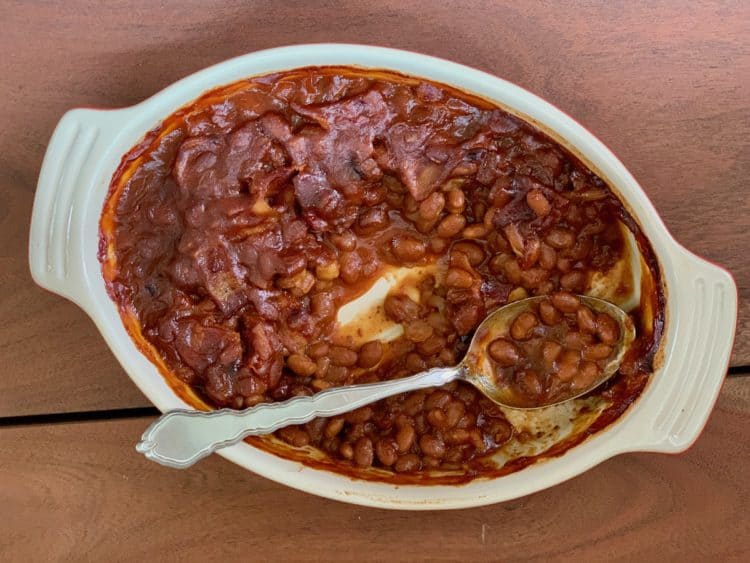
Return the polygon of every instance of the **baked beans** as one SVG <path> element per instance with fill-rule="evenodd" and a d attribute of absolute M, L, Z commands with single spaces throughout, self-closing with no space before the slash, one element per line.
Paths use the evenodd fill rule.
<path fill-rule="evenodd" d="M 604 183 L 557 143 L 523 121 L 487 103 L 447 87 L 382 72 L 310 68 L 246 80 L 208 94 L 173 115 L 128 154 L 113 179 L 102 222 L 102 260 L 108 289 L 124 317 L 139 327 L 133 337 L 210 406 L 238 408 L 310 394 L 336 386 L 402 377 L 432 367 L 456 364 L 463 357 L 475 328 L 492 309 L 531 295 L 550 295 L 538 308 L 515 319 L 508 338 L 491 342 L 488 352 L 499 369 L 528 399 L 553 394 L 567 387 L 585 388 L 597 375 L 620 335 L 613 320 L 582 307 L 573 293 L 584 292 L 593 274 L 609 270 L 622 255 L 623 241 L 620 225 L 629 216 Z M 500 409 L 468 384 L 454 383 L 443 388 L 394 396 L 343 416 L 279 430 L 275 436 L 294 447 L 318 448 L 343 468 L 375 467 L 399 473 L 416 473 L 433 469 L 481 473 L 476 465 L 517 435 Z M 367 290 L 387 268 L 422 267 L 429 272 L 412 285 L 395 287 L 382 303 L 386 319 L 403 327 L 403 334 L 386 342 L 342 334 L 336 320 L 337 310 Z M 647 345 L 623 367 L 623 388 L 650 368 Z"/>

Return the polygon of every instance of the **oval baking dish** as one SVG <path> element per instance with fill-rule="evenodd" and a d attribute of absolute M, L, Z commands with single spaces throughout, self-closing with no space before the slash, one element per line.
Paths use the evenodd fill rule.
<path fill-rule="evenodd" d="M 697 439 L 719 392 L 731 349 L 736 319 L 736 287 L 728 273 L 694 256 L 673 241 L 640 187 L 615 157 L 587 131 L 554 107 L 516 86 L 473 69 L 426 56 L 388 49 L 349 45 L 314 45 L 280 48 L 239 57 L 188 77 L 140 104 L 119 111 L 73 110 L 62 119 L 50 142 L 40 176 L 32 220 L 29 257 L 35 282 L 78 303 L 93 319 L 134 383 L 163 411 L 187 406 L 148 359 L 142 354 L 124 327 L 115 304 L 108 297 L 97 257 L 99 220 L 111 178 L 124 154 L 148 132 L 176 110 L 208 90 L 245 78 L 299 67 L 339 65 L 369 69 L 386 69 L 448 85 L 484 98 L 538 126 L 604 178 L 635 219 L 657 257 L 666 301 L 664 330 L 655 371 L 640 398 L 616 422 L 559 457 L 551 457 L 515 473 L 491 479 L 476 479 L 462 485 L 410 485 L 358 479 L 301 464 L 243 443 L 223 451 L 222 455 L 257 473 L 305 491 L 340 500 L 390 508 L 456 508 L 492 503 L 531 493 L 564 480 L 617 453 L 642 450 L 678 453 Z"/>

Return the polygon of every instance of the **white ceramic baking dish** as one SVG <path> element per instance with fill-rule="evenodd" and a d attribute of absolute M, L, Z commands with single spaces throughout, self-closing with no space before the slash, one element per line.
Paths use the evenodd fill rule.
<path fill-rule="evenodd" d="M 527 495 L 566 480 L 617 454 L 635 451 L 674 453 L 688 449 L 704 427 L 721 387 L 734 338 L 737 310 L 736 284 L 727 272 L 693 255 L 673 240 L 640 186 L 621 163 L 600 141 L 566 114 L 522 88 L 478 70 L 436 58 L 398 50 L 359 45 L 321 44 L 292 46 L 262 51 L 232 59 L 187 77 L 137 105 L 119 110 L 75 109 L 64 115 L 51 138 L 40 174 L 33 212 L 30 241 L 30 267 L 36 283 L 75 302 L 92 318 L 127 373 L 146 396 L 162 411 L 186 407 L 147 358 L 138 350 L 124 328 L 115 305 L 108 297 L 97 257 L 100 215 L 110 180 L 123 154 L 172 112 L 212 88 L 254 75 L 313 65 L 341 65 L 389 69 L 451 85 L 495 101 L 517 114 L 527 116 L 573 151 L 607 179 L 635 217 L 658 257 L 666 293 L 666 325 L 661 348 L 663 360 L 638 401 L 611 426 L 560 456 L 496 479 L 476 480 L 460 486 L 394 485 L 382 482 L 360 480 L 317 469 L 242 444 L 220 451 L 222 456 L 262 476 L 317 495 L 358 504 L 397 509 L 449 509 L 483 505 Z"/>

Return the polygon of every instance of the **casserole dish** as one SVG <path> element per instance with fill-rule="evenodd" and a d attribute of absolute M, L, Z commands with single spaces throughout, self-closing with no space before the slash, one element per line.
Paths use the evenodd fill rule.
<path fill-rule="evenodd" d="M 123 326 L 116 307 L 107 294 L 97 258 L 99 218 L 111 178 L 125 152 L 169 114 L 211 88 L 256 75 L 305 66 L 340 65 L 388 69 L 450 85 L 494 101 L 511 112 L 526 118 L 565 146 L 609 183 L 634 217 L 657 255 L 665 296 L 665 327 L 654 373 L 641 397 L 616 423 L 557 458 L 551 458 L 499 479 L 475 480 L 461 486 L 409 486 L 358 480 L 313 468 L 241 444 L 221 452 L 225 457 L 262 475 L 306 491 L 341 500 L 390 508 L 458 508 L 496 502 L 527 494 L 565 480 L 617 453 L 642 450 L 678 453 L 696 440 L 718 395 L 732 345 L 736 314 L 736 288 L 728 273 L 693 256 L 673 241 L 639 186 L 614 156 L 581 126 L 545 102 L 515 86 L 481 72 L 441 60 L 395 50 L 349 45 L 310 45 L 269 50 L 230 60 L 179 82 L 139 105 L 116 111 L 75 110 L 66 114 L 52 137 L 41 172 L 32 221 L 30 256 L 32 275 L 39 284 L 74 301 L 92 317 L 120 362 L 142 391 L 163 411 L 186 406 L 132 341 Z"/>

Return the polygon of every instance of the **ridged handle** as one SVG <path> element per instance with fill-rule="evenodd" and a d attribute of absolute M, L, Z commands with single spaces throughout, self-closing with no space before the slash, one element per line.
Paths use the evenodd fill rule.
<path fill-rule="evenodd" d="M 65 114 L 56 128 L 48 145 L 37 186 L 31 224 L 29 255 L 31 273 L 36 283 L 73 301 L 85 309 L 87 291 L 84 277 L 83 234 L 84 217 L 89 197 L 93 190 L 92 184 L 104 153 L 117 131 L 116 112 L 76 109 Z M 107 118 L 101 119 L 104 112 Z"/>
<path fill-rule="evenodd" d="M 664 380 L 653 382 L 662 388 L 652 396 L 658 401 L 648 418 L 642 419 L 647 426 L 642 429 L 639 449 L 676 453 L 687 449 L 698 437 L 706 423 L 719 394 L 727 369 L 733 344 L 737 318 L 737 289 L 732 277 L 724 270 L 683 250 L 680 258 L 683 262 L 681 270 L 688 273 L 671 290 L 674 298 L 673 315 L 675 344 L 660 375 Z"/>
<path fill-rule="evenodd" d="M 246 436 L 268 434 L 286 426 L 305 423 L 316 417 L 329 417 L 339 415 L 387 397 L 412 390 L 443 385 L 459 377 L 461 373 L 459 367 L 435 368 L 410 377 L 389 381 L 330 389 L 311 396 L 300 396 L 281 403 L 264 404 L 242 411 L 226 409 L 208 412 L 184 410 L 173 411 L 163 415 L 146 430 L 135 449 L 155 462 L 174 468 L 186 468 L 220 448 L 227 447 L 240 441 Z"/>

